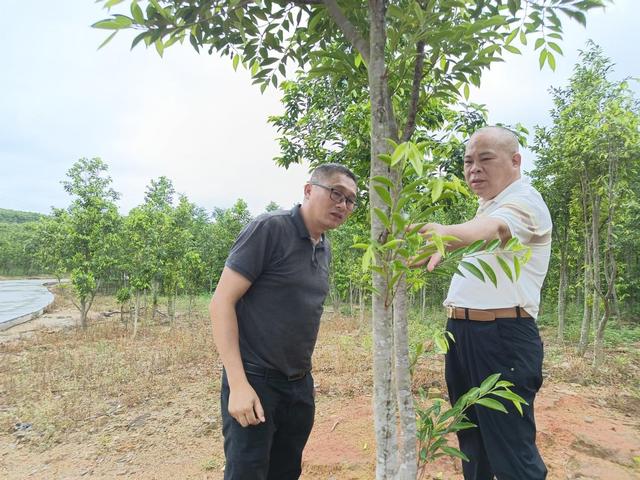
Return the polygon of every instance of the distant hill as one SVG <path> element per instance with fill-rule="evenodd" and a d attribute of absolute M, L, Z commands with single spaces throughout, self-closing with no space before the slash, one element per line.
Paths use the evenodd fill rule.
<path fill-rule="evenodd" d="M 39 213 L 13 210 L 0 208 L 0 223 L 23 223 L 37 221 L 45 216 L 45 215 Z"/>

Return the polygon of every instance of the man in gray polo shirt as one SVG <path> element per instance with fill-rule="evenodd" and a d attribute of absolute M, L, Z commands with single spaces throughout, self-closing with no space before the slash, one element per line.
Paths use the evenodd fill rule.
<path fill-rule="evenodd" d="M 317 337 L 324 301 L 329 289 L 330 247 L 324 233 L 345 223 L 355 206 L 357 187 L 356 176 L 343 165 L 327 164 L 315 169 L 304 189 L 304 202 L 291 210 L 262 214 L 243 230 L 231 250 L 210 305 L 215 343 L 224 367 L 221 392 L 226 480 L 279 480 L 298 479 L 301 473 L 302 452 L 312 428 L 315 409 L 311 359 Z"/>
<path fill-rule="evenodd" d="M 464 259 L 477 264 L 478 258 L 491 265 L 497 276 L 498 287 L 469 275 L 453 277 L 445 304 L 449 318 L 447 328 L 454 336 L 455 340 L 446 356 L 445 375 L 452 405 L 471 388 L 478 386 L 489 375 L 497 373 L 515 385 L 514 390 L 527 401 L 522 417 L 507 401 L 508 415 L 480 406 L 469 411 L 469 419 L 479 427 L 458 432 L 459 446 L 471 461 L 463 463 L 464 479 L 472 480 L 543 480 L 548 472 L 535 445 L 536 429 L 534 415 L 534 399 L 542 383 L 543 349 L 535 319 L 538 315 L 541 289 L 547 270 L 550 256 L 552 227 L 550 214 L 540 194 L 523 179 L 520 173 L 521 159 L 515 134 L 501 127 L 485 127 L 475 132 L 469 140 L 464 156 L 464 176 L 472 191 L 478 195 L 480 205 L 474 219 L 458 225 L 427 224 L 423 233 L 428 239 L 430 232 L 457 237 L 460 241 L 450 247 L 465 246 L 478 239 L 490 240 L 498 238 L 504 242 L 514 236 L 533 250 L 531 260 L 523 266 L 519 280 L 513 283 L 500 268 L 494 254 L 478 254 Z M 442 258 L 436 253 L 428 261 L 427 269 L 431 271 Z"/>

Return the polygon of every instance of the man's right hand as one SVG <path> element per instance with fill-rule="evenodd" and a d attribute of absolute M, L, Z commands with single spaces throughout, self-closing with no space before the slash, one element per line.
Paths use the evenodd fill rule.
<path fill-rule="evenodd" d="M 243 385 L 234 387 L 230 392 L 228 407 L 229 414 L 244 427 L 251 425 L 257 425 L 265 421 L 264 411 L 259 398 L 255 391 L 248 382 Z"/>

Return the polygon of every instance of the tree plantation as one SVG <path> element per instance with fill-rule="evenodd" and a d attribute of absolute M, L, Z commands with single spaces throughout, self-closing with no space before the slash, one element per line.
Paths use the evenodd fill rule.
<path fill-rule="evenodd" d="M 585 24 L 590 11 L 608 3 L 604 0 L 415 0 L 358 2 L 354 0 L 199 0 L 187 2 L 176 0 L 100 0 L 110 15 L 92 26 L 109 33 L 99 48 L 114 48 L 113 36 L 131 34 L 131 47 L 151 47 L 161 57 L 170 46 L 228 58 L 233 69 L 245 68 L 259 90 L 280 89 L 281 113 L 267 118 L 277 132 L 280 151 L 276 157 L 261 159 L 285 167 L 304 162 L 312 169 L 328 162 L 345 165 L 358 175 L 358 204 L 346 224 L 326 233 L 331 245 L 330 284 L 318 353 L 341 382 L 326 388 L 335 394 L 358 367 L 371 378 L 367 390 L 375 452 L 368 478 L 403 480 L 430 478 L 428 466 L 450 457 L 466 460 L 465 454 L 453 446 L 453 433 L 475 426 L 467 416 L 472 406 L 521 416 L 526 402 L 500 374 L 490 375 L 456 401 L 442 395 L 441 357 L 457 340 L 444 329 L 445 313 L 442 305 L 452 278 L 478 280 L 498 289 L 498 278 L 515 284 L 533 252 L 515 237 L 485 237 L 464 243 L 454 236 L 422 231 L 425 225 L 457 225 L 473 218 L 480 204 L 463 180 L 471 134 L 487 125 L 491 106 L 469 102 L 471 87 L 482 88 L 483 74 L 529 45 L 536 52 L 536 67 L 554 70 L 562 54 L 563 20 Z M 186 365 L 218 365 L 209 337 L 209 319 L 203 308 L 217 286 L 234 240 L 256 215 L 241 197 L 229 206 L 197 205 L 166 176 L 149 179 L 141 205 L 120 212 L 107 158 L 79 158 L 59 181 L 69 203 L 55 206 L 48 215 L 0 209 L 0 279 L 50 275 L 65 281 L 60 289 L 78 312 L 79 327 L 74 334 L 88 341 L 105 358 L 127 351 L 130 365 L 147 357 L 142 372 L 179 370 L 180 356 Z M 640 107 L 636 78 L 619 78 L 607 52 L 590 40 L 583 48 L 569 80 L 548 90 L 553 107 L 545 125 L 501 124 L 536 155 L 526 176 L 548 204 L 553 224 L 550 265 L 544 284 L 537 323 L 551 344 L 553 366 L 575 360 L 585 367 L 579 373 L 594 379 L 613 362 L 634 377 L 639 359 L 631 347 L 640 343 L 640 238 L 637 227 L 640 220 Z M 114 353 L 108 354 L 92 312 L 103 311 L 107 302 L 118 316 Z M 264 211 L 287 209 L 302 200 L 302 185 L 289 193 L 290 205 L 268 204 Z M 157 339 L 171 344 L 171 360 L 154 351 Z M 432 272 L 415 264 L 435 257 L 443 259 Z M 616 359 L 606 358 L 609 352 L 630 347 L 632 354 Z M 479 254 L 490 256 L 494 263 L 467 261 Z M 22 380 L 15 380 L 9 390 L 18 397 Z M 118 392 L 116 381 L 100 392 Z M 332 375 L 321 376 L 320 394 Z M 62 354 L 63 362 L 82 354 Z M 635 456 L 624 468 L 634 469 Z"/>

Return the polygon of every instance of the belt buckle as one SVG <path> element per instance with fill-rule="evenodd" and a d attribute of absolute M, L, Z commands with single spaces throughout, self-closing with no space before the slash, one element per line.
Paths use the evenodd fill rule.
<path fill-rule="evenodd" d="M 449 306 L 446 307 L 447 317 L 450 318 L 451 318 L 455 319 L 455 307 Z"/>

